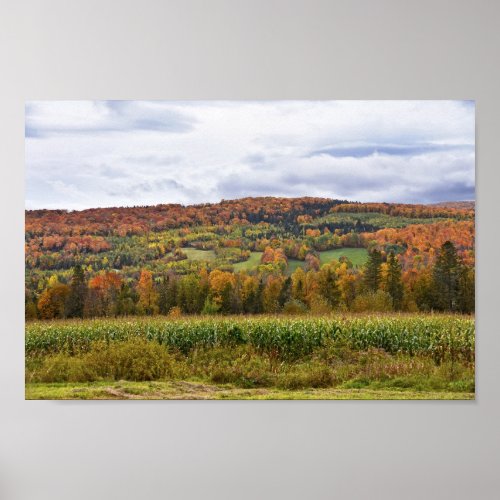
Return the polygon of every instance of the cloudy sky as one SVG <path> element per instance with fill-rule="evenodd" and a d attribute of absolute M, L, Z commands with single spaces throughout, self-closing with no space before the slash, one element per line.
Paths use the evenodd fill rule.
<path fill-rule="evenodd" d="M 26 208 L 58 208 L 79 209 L 91 207 L 144 205 L 164 203 L 190 204 L 251 196 L 315 196 L 353 200 L 419 203 L 474 199 L 475 177 L 475 107 L 472 101 L 34 101 L 26 104 Z"/>

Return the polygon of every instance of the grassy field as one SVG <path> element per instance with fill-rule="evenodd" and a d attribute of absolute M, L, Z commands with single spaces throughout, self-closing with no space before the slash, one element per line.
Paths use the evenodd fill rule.
<path fill-rule="evenodd" d="M 338 259 L 343 256 L 348 257 L 355 266 L 360 266 L 365 264 L 368 258 L 368 253 L 366 249 L 362 248 L 343 248 L 319 252 L 320 256 L 320 264 L 322 265 Z M 262 252 L 251 252 L 250 258 L 246 261 L 237 263 L 233 265 L 234 271 L 250 270 L 259 267 Z M 290 274 L 294 272 L 298 267 L 303 267 L 305 262 L 295 259 L 289 259 L 287 272 Z M 195 252 L 207 253 L 207 251 L 200 251 L 196 250 Z M 202 260 L 203 256 L 202 254 L 198 260 Z M 188 258 L 192 258 L 188 254 Z"/>
<path fill-rule="evenodd" d="M 233 265 L 234 271 L 238 272 L 240 271 L 253 269 L 260 265 L 263 252 L 251 252 L 250 257 L 247 261 L 237 263 Z"/>
<path fill-rule="evenodd" d="M 322 265 L 338 259 L 343 256 L 348 258 L 356 266 L 361 266 L 365 264 L 368 258 L 368 251 L 364 248 L 343 248 L 339 249 L 331 250 L 320 252 L 320 264 Z"/>
<path fill-rule="evenodd" d="M 365 264 L 368 258 L 368 253 L 366 249 L 362 248 L 342 248 L 340 249 L 330 250 L 319 252 L 320 258 L 320 265 L 323 265 L 332 261 L 333 260 L 337 260 L 343 256 L 348 257 L 351 262 L 356 266 L 361 266 Z M 288 259 L 288 268 L 287 270 L 289 274 L 293 273 L 298 267 L 303 267 L 305 262 L 295 259 Z"/>
<path fill-rule="evenodd" d="M 163 317 L 57 321 L 28 323 L 26 327 L 26 398 L 92 398 L 215 399 L 469 399 L 474 397 L 474 318 L 449 315 L 387 314 L 383 315 L 344 315 L 292 317 L 192 317 L 173 320 Z"/>
<path fill-rule="evenodd" d="M 181 250 L 186 254 L 188 259 L 192 260 L 205 261 L 214 261 L 216 257 L 213 250 L 202 250 L 191 248 L 186 247 Z"/>

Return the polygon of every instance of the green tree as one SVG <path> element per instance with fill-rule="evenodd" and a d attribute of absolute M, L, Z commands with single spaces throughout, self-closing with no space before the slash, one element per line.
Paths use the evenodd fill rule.
<path fill-rule="evenodd" d="M 84 314 L 84 307 L 88 289 L 84 273 L 82 266 L 78 264 L 74 266 L 70 287 L 70 291 L 67 303 L 67 313 L 68 317 L 78 317 L 82 318 Z"/>
<path fill-rule="evenodd" d="M 329 265 L 324 265 L 321 269 L 318 274 L 318 285 L 319 291 L 331 308 L 336 307 L 339 303 L 341 294 L 337 282 L 337 277 L 336 273 L 333 268 Z"/>
<path fill-rule="evenodd" d="M 442 246 L 436 260 L 433 270 L 433 282 L 436 293 L 436 309 L 454 311 L 458 309 L 459 283 L 459 261 L 455 247 L 450 241 L 446 241 Z"/>
<path fill-rule="evenodd" d="M 283 282 L 278 300 L 280 308 L 282 309 L 287 302 L 291 300 L 291 295 L 292 281 L 291 277 L 288 276 Z"/>
<path fill-rule="evenodd" d="M 381 273 L 382 255 L 380 251 L 375 249 L 370 252 L 366 265 L 365 269 L 364 284 L 368 290 L 374 292 L 378 290 L 381 280 Z"/>
<path fill-rule="evenodd" d="M 126 283 L 122 284 L 119 292 L 117 296 L 116 313 L 123 316 L 128 315 L 132 315 L 136 313 L 136 304 L 138 300 L 138 294 Z"/>
<path fill-rule="evenodd" d="M 401 266 L 393 251 L 391 252 L 388 257 L 387 261 L 386 290 L 391 297 L 393 309 L 396 310 L 400 310 L 403 302 L 403 294 L 404 290 L 401 276 L 402 272 Z"/>
<path fill-rule="evenodd" d="M 177 305 L 177 278 L 172 274 L 167 274 L 163 276 L 159 286 L 159 297 L 158 301 L 159 309 L 160 313 L 166 315 L 171 309 Z"/>
<path fill-rule="evenodd" d="M 474 269 L 463 264 L 459 265 L 458 278 L 458 295 L 457 302 L 458 310 L 463 313 L 469 314 L 475 312 L 475 274 Z"/>

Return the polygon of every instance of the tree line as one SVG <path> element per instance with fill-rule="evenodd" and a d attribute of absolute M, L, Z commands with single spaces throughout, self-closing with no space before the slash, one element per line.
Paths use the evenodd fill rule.
<path fill-rule="evenodd" d="M 385 253 L 376 248 L 371 251 L 365 267 L 357 268 L 345 257 L 319 267 L 318 262 L 306 262 L 305 268 L 299 267 L 290 275 L 285 273 L 286 262 L 282 251 L 269 249 L 263 253 L 263 265 L 258 272 L 232 272 L 219 269 L 208 270 L 203 267 L 199 272 L 182 275 L 171 272 L 154 275 L 149 269 L 142 269 L 136 279 L 126 278 L 114 271 L 103 271 L 89 279 L 81 265 L 74 265 L 70 280 L 66 283 L 60 282 L 55 274 L 49 279 L 46 287 L 36 299 L 28 294 L 26 301 L 26 319 L 80 318 L 106 316 L 171 314 L 244 314 L 281 313 L 296 314 L 310 312 L 320 314 L 336 311 L 447 311 L 461 313 L 473 313 L 475 308 L 474 268 L 466 263 L 458 253 L 453 243 L 446 241 L 441 247 L 432 266 L 404 271 L 399 256 L 393 252 Z"/>

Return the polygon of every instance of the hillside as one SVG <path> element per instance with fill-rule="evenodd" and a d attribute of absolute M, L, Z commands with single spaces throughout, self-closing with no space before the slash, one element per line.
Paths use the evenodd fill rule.
<path fill-rule="evenodd" d="M 265 197 L 224 200 L 219 203 L 184 206 L 176 204 L 89 209 L 80 211 L 50 210 L 26 211 L 25 239 L 26 279 L 26 302 L 35 316 L 41 315 L 39 304 L 44 292 L 53 293 L 55 283 L 70 287 L 77 267 L 82 269 L 82 279 L 90 290 L 93 302 L 87 297 L 86 307 L 94 314 L 107 314 L 110 302 L 116 305 L 119 292 L 123 294 L 122 313 L 136 311 L 143 279 L 155 294 L 162 294 L 161 284 L 166 280 L 179 286 L 200 286 L 199 280 L 217 275 L 220 283 L 210 282 L 209 287 L 221 287 L 214 296 L 222 294 L 225 284 L 238 291 L 230 312 L 237 312 L 246 293 L 265 292 L 267 286 L 275 286 L 277 296 L 288 276 L 296 282 L 300 273 L 304 274 L 303 295 L 299 301 L 309 307 L 317 288 L 321 286 L 320 270 L 332 267 L 340 288 L 339 295 L 348 309 L 362 289 L 364 266 L 373 250 L 380 253 L 381 263 L 385 265 L 390 253 L 395 256 L 409 290 L 414 288 L 419 276 L 432 268 L 443 244 L 451 242 L 460 262 L 472 269 L 474 264 L 474 207 L 459 201 L 455 204 L 421 205 L 378 203 L 357 203 L 325 198 L 282 198 Z M 187 304 L 177 299 L 158 308 L 166 312 L 176 303 L 185 311 L 199 311 L 203 304 Z M 282 305 L 291 292 L 284 289 L 281 299 L 273 298 Z M 110 289 L 115 289 L 111 297 L 103 298 Z"/>

